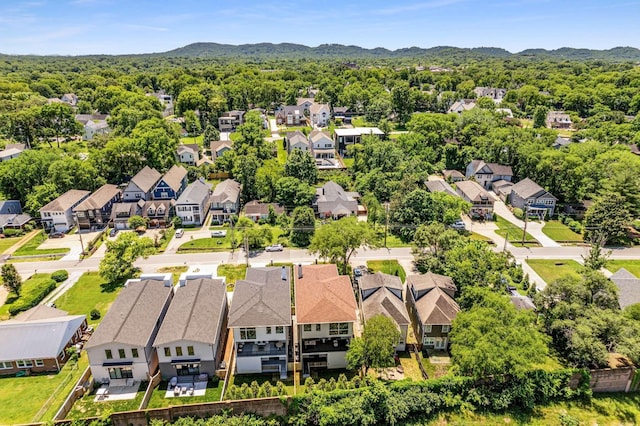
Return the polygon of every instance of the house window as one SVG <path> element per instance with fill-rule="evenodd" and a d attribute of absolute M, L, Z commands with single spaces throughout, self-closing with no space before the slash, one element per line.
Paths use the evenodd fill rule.
<path fill-rule="evenodd" d="M 111 379 L 124 379 L 133 378 L 132 368 L 108 368 L 110 380 Z"/>
<path fill-rule="evenodd" d="M 268 326 L 266 328 L 266 334 L 271 334 L 272 332 L 272 327 Z"/>
<path fill-rule="evenodd" d="M 303 327 L 303 331 L 308 332 L 312 331 L 311 330 L 311 324 L 304 324 Z"/>
<path fill-rule="evenodd" d="M 17 367 L 20 368 L 28 368 L 33 367 L 33 362 L 30 360 L 18 360 L 16 363 Z"/>
<path fill-rule="evenodd" d="M 425 333 L 429 333 L 432 332 L 432 325 L 425 325 L 424 327 L 424 331 Z"/>
<path fill-rule="evenodd" d="M 7 361 L 2 361 L 4 362 L 0 362 L 0 370 L 12 369 L 13 367 L 12 363 Z"/>
<path fill-rule="evenodd" d="M 105 351 L 105 355 L 106 359 L 111 359 L 113 358 L 112 351 L 108 349 L 106 350 Z"/>
<path fill-rule="evenodd" d="M 284 327 L 282 326 L 276 326 L 276 333 L 279 334 L 283 334 L 284 332 Z"/>
<path fill-rule="evenodd" d="M 181 356 L 183 355 L 182 348 L 183 347 L 177 346 L 175 347 L 176 355 L 177 356 Z"/>
<path fill-rule="evenodd" d="M 189 356 L 193 356 L 195 354 L 194 349 L 194 347 L 192 346 L 187 346 L 187 352 Z"/>
<path fill-rule="evenodd" d="M 119 357 L 120 359 L 121 357 L 121 359 L 126 357 L 126 354 L 124 349 L 118 349 Z"/>
<path fill-rule="evenodd" d="M 423 340 L 423 344 L 426 346 L 434 346 L 435 344 L 435 338 L 431 337 L 425 337 Z"/>
<path fill-rule="evenodd" d="M 316 332 L 320 332 L 322 327 L 321 324 L 316 324 L 315 329 Z"/>
<path fill-rule="evenodd" d="M 442 331 L 443 333 L 451 331 L 450 330 L 450 325 L 443 325 L 442 327 Z"/>
<path fill-rule="evenodd" d="M 35 360 L 35 366 L 38 367 L 43 367 L 44 365 L 44 361 L 40 359 L 39 360 Z"/>
<path fill-rule="evenodd" d="M 138 349 L 136 348 L 132 348 L 131 350 L 132 354 L 132 357 L 135 358 L 139 358 L 139 356 Z"/>
<path fill-rule="evenodd" d="M 140 199 L 141 198 L 141 194 L 139 193 L 135 193 L 135 197 L 136 199 Z"/>
<path fill-rule="evenodd" d="M 169 347 L 164 347 L 164 355 L 167 357 L 171 357 L 171 351 Z"/>
<path fill-rule="evenodd" d="M 330 335 L 347 335 L 349 332 L 349 324 L 347 323 L 330 323 L 330 327 L 329 332 Z"/>
<path fill-rule="evenodd" d="M 256 329 L 254 328 L 241 328 L 240 331 L 240 338 L 243 340 L 247 340 L 256 339 Z"/>

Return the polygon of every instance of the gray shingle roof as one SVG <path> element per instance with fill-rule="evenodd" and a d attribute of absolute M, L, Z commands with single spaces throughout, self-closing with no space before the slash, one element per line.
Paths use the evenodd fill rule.
<path fill-rule="evenodd" d="M 121 192 L 118 187 L 114 185 L 110 184 L 105 184 L 93 193 L 72 210 L 75 211 L 83 211 L 102 208 L 106 204 L 117 195 Z"/>
<path fill-rule="evenodd" d="M 468 200 L 473 201 L 479 202 L 484 201 L 491 201 L 493 200 L 488 193 L 481 185 L 474 181 L 461 181 L 456 183 L 456 187 L 459 193 L 462 193 Z"/>
<path fill-rule="evenodd" d="M 198 204 L 210 196 L 211 189 L 211 185 L 201 180 L 197 180 L 187 186 L 176 202 L 176 205 L 187 204 Z"/>
<path fill-rule="evenodd" d="M 131 180 L 138 188 L 145 192 L 147 192 L 153 188 L 161 178 L 163 176 L 156 170 L 147 166 L 146 166 L 138 172 Z"/>
<path fill-rule="evenodd" d="M 123 288 L 100 324 L 86 345 L 86 349 L 115 342 L 129 345 L 144 346 L 149 342 L 165 305 L 172 294 L 172 287 L 166 286 L 163 281 L 146 279 L 141 281 L 133 281 Z"/>
<path fill-rule="evenodd" d="M 446 181 L 440 180 L 434 180 L 425 182 L 425 184 L 429 192 L 443 192 L 453 196 L 460 197 L 455 191 Z"/>
<path fill-rule="evenodd" d="M 178 287 L 163 321 L 154 343 L 156 347 L 179 341 L 189 341 L 210 344 L 218 344 L 217 339 L 219 335 L 221 324 L 220 320 L 222 312 L 226 312 L 227 305 L 226 292 L 226 286 L 223 280 L 207 278 L 188 279 L 185 286 Z"/>
<path fill-rule="evenodd" d="M 56 211 L 65 211 L 73 207 L 77 203 L 81 201 L 90 194 L 90 191 L 83 190 L 71 189 L 44 206 L 39 210 L 47 212 Z"/>
<path fill-rule="evenodd" d="M 525 199 L 532 197 L 536 197 L 537 198 L 543 195 L 548 194 L 548 196 L 555 198 L 543 188 L 529 178 L 526 178 L 521 181 L 517 183 L 512 186 L 511 191 L 516 193 L 521 197 Z"/>
<path fill-rule="evenodd" d="M 636 303 L 640 303 L 640 280 L 634 275 L 624 268 L 621 268 L 610 277 L 610 280 L 615 283 L 619 291 L 618 295 L 620 307 L 623 308 Z"/>
<path fill-rule="evenodd" d="M 241 184 L 231 179 L 226 179 L 226 180 L 218 184 L 215 188 L 212 195 L 212 201 L 219 203 L 231 202 L 233 203 L 237 202 L 239 196 L 241 191 Z"/>
<path fill-rule="evenodd" d="M 286 279 L 282 280 L 282 268 L 276 267 L 267 267 L 263 268 L 247 268 L 246 278 L 236 282 L 229 312 L 229 327 L 287 326 L 291 326 L 290 268 L 284 268 Z"/>
<path fill-rule="evenodd" d="M 408 313 L 404 302 L 402 298 L 402 291 L 403 287 L 400 278 L 395 276 L 378 272 L 375 274 L 362 276 L 359 280 L 359 285 L 362 290 L 368 290 L 375 289 L 373 293 L 368 295 L 362 302 L 362 308 L 365 321 L 379 314 L 389 317 L 398 325 L 408 325 L 410 322 Z"/>

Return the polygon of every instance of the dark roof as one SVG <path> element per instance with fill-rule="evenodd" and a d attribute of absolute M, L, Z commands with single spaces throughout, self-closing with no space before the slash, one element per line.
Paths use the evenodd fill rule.
<path fill-rule="evenodd" d="M 539 197 L 546 194 L 554 199 L 555 197 L 549 193 L 543 188 L 529 178 L 525 178 L 525 179 L 517 183 L 512 186 L 511 191 L 516 193 L 521 197 L 525 199 L 533 197 Z"/>
<path fill-rule="evenodd" d="M 489 170 L 489 174 L 507 176 L 513 176 L 513 172 L 511 166 L 494 163 L 487 163 L 482 160 L 473 160 L 471 163 L 473 170 L 473 175 L 480 173 L 480 170 L 486 166 Z"/>
<path fill-rule="evenodd" d="M 364 275 L 359 278 L 358 284 L 361 290 L 366 290 L 378 288 L 383 287 L 387 287 L 393 289 L 397 289 L 402 290 L 403 286 L 401 280 L 398 276 L 387 274 L 380 272 L 376 272 L 378 273 L 372 274 Z"/>
<path fill-rule="evenodd" d="M 621 268 L 610 277 L 610 280 L 615 283 L 618 288 L 618 295 L 620 307 L 623 308 L 633 304 L 640 303 L 640 280 L 634 275 L 624 268 Z"/>
<path fill-rule="evenodd" d="M 444 275 L 436 274 L 428 271 L 426 274 L 410 275 L 406 277 L 407 283 L 407 287 L 413 287 L 416 292 L 428 291 L 437 287 L 441 288 L 453 294 L 458 290 L 452 278 Z"/>
<path fill-rule="evenodd" d="M 373 293 L 368 294 L 366 298 L 363 295 L 362 308 L 365 321 L 372 317 L 380 314 L 390 318 L 399 325 L 408 325 L 410 322 L 409 315 L 402 297 L 402 291 L 403 287 L 399 277 L 378 272 L 378 273 L 360 277 L 359 284 L 361 290 L 373 290 Z"/>
<path fill-rule="evenodd" d="M 149 279 L 138 281 L 130 281 L 121 291 L 95 332 L 84 347 L 89 348 L 112 343 L 119 343 L 140 346 L 146 346 L 152 336 L 162 312 L 172 294 L 173 288 L 162 281 Z"/>
<path fill-rule="evenodd" d="M 223 280 L 207 278 L 188 279 L 184 286 L 178 287 L 157 335 L 154 343 L 156 347 L 179 341 L 189 341 L 210 344 L 218 344 L 217 339 L 220 334 L 221 316 L 227 310 L 226 286 Z"/>
<path fill-rule="evenodd" d="M 21 204 L 19 200 L 2 200 L 0 203 L 0 214 L 22 214 L 22 209 Z"/>
<path fill-rule="evenodd" d="M 446 181 L 442 180 L 434 180 L 425 182 L 425 184 L 429 192 L 443 192 L 453 196 L 460 197 L 455 191 Z"/>
<path fill-rule="evenodd" d="M 73 211 L 83 211 L 102 208 L 106 204 L 120 193 L 119 187 L 111 184 L 105 184 L 93 193 L 83 201 L 74 208 Z"/>
<path fill-rule="evenodd" d="M 245 280 L 238 280 L 235 285 L 229 313 L 229 320 L 228 327 L 286 326 L 291 326 L 290 270 L 285 267 L 266 267 L 262 268 L 251 268 L 247 269 Z M 285 280 L 281 279 L 284 270 Z"/>

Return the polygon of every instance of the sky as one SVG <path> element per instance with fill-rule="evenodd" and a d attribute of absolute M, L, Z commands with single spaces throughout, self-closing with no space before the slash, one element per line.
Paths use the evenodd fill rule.
<path fill-rule="evenodd" d="M 620 46 L 640 47 L 640 0 L 414 0 L 408 1 L 378 0 L 297 0 L 293 1 L 243 0 L 170 0 L 0 0 L 0 53 L 52 55 L 121 54 L 162 52 L 197 42 L 211 42 L 234 44 L 269 42 L 276 43 L 286 42 L 315 46 L 328 43 L 395 49 L 414 46 L 499 47 L 515 52 L 530 48 L 556 49 L 562 47 L 604 49 Z"/>

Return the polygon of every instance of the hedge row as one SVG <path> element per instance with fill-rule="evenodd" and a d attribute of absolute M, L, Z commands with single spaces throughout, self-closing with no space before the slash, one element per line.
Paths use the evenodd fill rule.
<path fill-rule="evenodd" d="M 9 312 L 11 316 L 17 315 L 19 313 L 27 310 L 37 305 L 51 292 L 56 288 L 57 284 L 53 279 L 48 279 L 27 293 L 21 294 L 20 298 L 9 307 Z"/>

